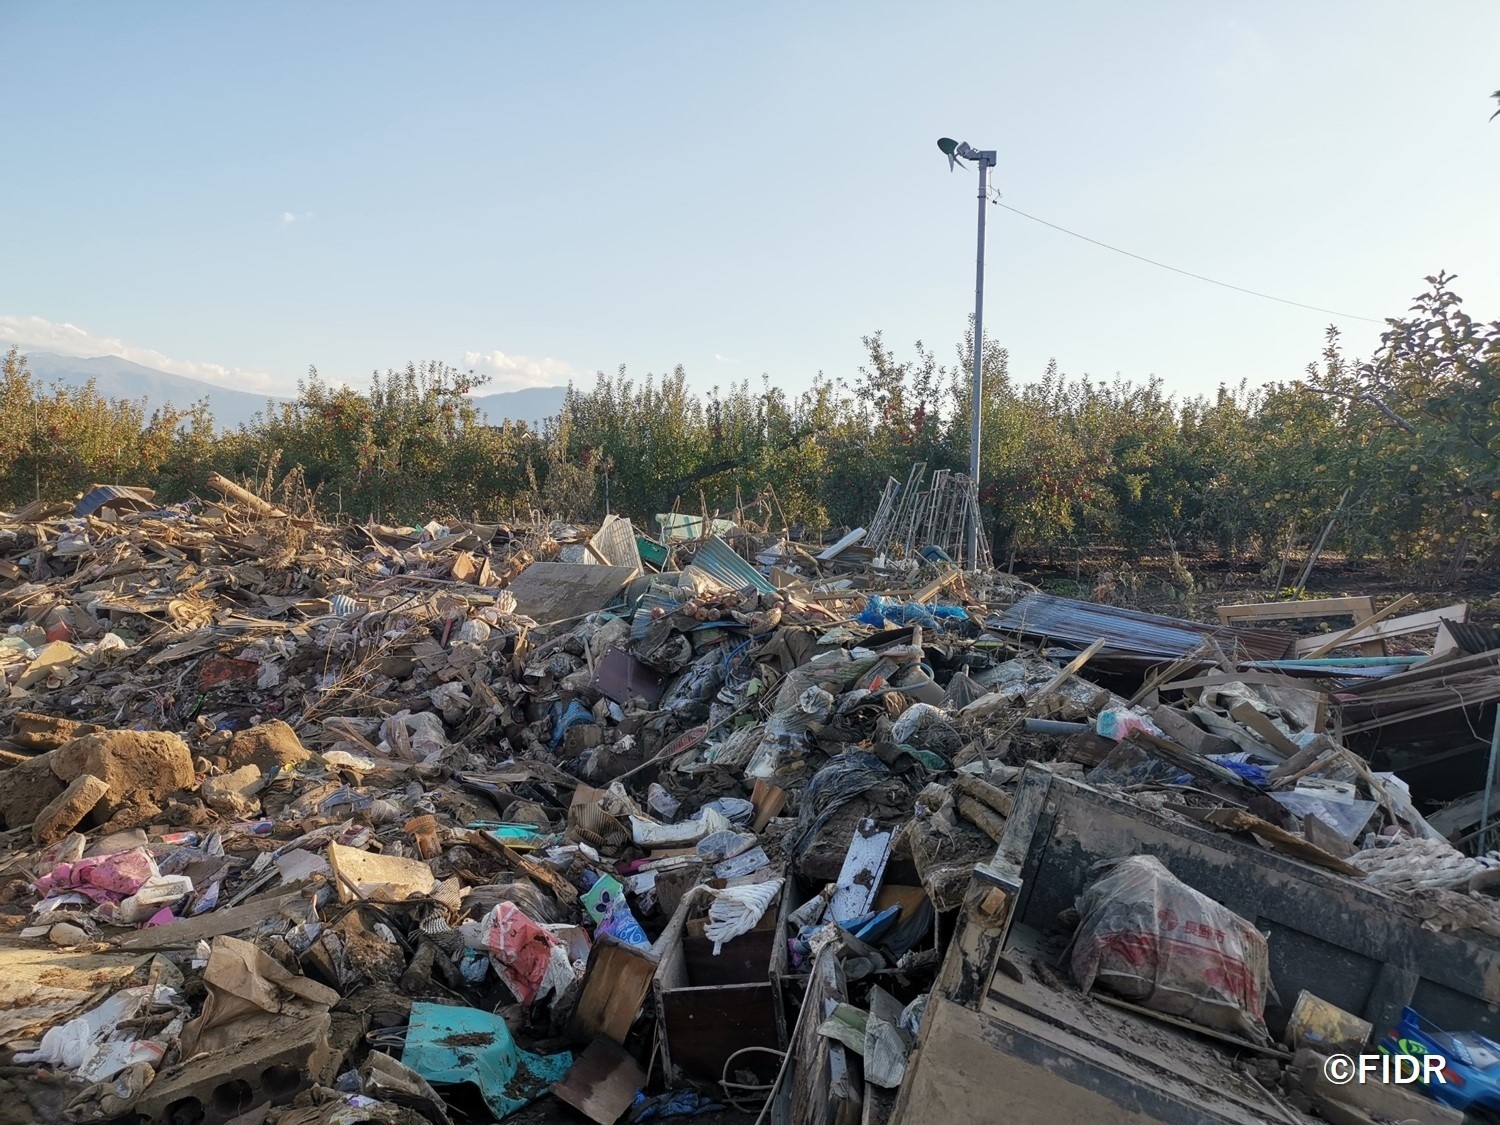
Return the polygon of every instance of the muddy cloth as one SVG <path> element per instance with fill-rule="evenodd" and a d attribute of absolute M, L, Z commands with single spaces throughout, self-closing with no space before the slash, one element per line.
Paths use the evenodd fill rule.
<path fill-rule="evenodd" d="M 818 636 L 812 629 L 786 626 L 777 630 L 768 641 L 755 653 L 755 662 L 771 665 L 782 678 L 812 658 L 817 649 Z"/>
<path fill-rule="evenodd" d="M 889 777 L 890 771 L 874 754 L 866 751 L 849 751 L 834 758 L 812 778 L 800 799 L 798 822 L 788 835 L 786 845 L 787 853 L 799 858 L 809 844 L 838 809 Z"/>

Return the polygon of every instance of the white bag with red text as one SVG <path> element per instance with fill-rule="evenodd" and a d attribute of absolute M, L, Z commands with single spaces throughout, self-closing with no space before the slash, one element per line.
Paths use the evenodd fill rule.
<path fill-rule="evenodd" d="M 1081 920 L 1073 941 L 1072 972 L 1086 992 L 1097 983 L 1126 1000 L 1221 1031 L 1263 1043 L 1269 1039 L 1263 1016 L 1268 979 L 1267 939 L 1248 921 L 1177 879 L 1153 856 L 1137 856 L 1121 861 L 1086 889 L 1077 904 Z"/>

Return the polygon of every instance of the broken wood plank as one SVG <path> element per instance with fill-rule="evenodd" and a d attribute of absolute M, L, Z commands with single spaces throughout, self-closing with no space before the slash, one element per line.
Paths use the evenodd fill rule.
<path fill-rule="evenodd" d="M 893 831 L 879 829 L 873 819 L 864 818 L 856 826 L 837 882 L 837 890 L 825 911 L 825 921 L 838 921 L 852 919 L 868 912 L 878 892 L 891 849 Z"/>
<path fill-rule="evenodd" d="M 300 885 L 291 889 L 279 889 L 269 897 L 251 901 L 239 906 L 220 909 L 208 914 L 140 930 L 117 941 L 121 948 L 134 951 L 152 951 L 179 948 L 193 948 L 199 940 L 244 932 L 281 915 L 283 911 L 301 902 L 304 888 Z"/>
<path fill-rule="evenodd" d="M 1265 742 L 1274 750 L 1288 757 L 1295 755 L 1301 750 L 1301 746 L 1284 733 L 1265 715 L 1248 700 L 1242 700 L 1232 706 L 1229 713 L 1232 718 Z"/>
<path fill-rule="evenodd" d="M 1106 638 L 1100 637 L 1070 661 L 1045 685 L 1036 693 L 1028 710 L 1028 715 L 1037 708 L 1043 706 L 1050 695 L 1086 664 L 1106 643 Z"/>
<path fill-rule="evenodd" d="M 1141 687 L 1127 702 L 1127 707 L 1134 707 L 1159 687 L 1174 677 L 1198 664 L 1206 662 L 1207 658 L 1203 651 L 1204 646 L 1199 646 L 1187 655 L 1159 670 L 1144 682 Z"/>
<path fill-rule="evenodd" d="M 601 1036 L 620 1045 L 624 1044 L 635 1021 L 640 1014 L 657 968 L 657 962 L 642 951 L 604 938 L 590 950 L 584 986 L 573 1020 L 574 1033 L 580 1037 Z"/>
<path fill-rule="evenodd" d="M 637 1061 L 620 1046 L 606 1038 L 595 1038 L 577 1058 L 565 1077 L 550 1088 L 552 1094 L 599 1125 L 614 1125 L 630 1107 L 637 1092 L 646 1085 L 647 1077 Z"/>
<path fill-rule="evenodd" d="M 1456 620 L 1461 622 L 1467 619 L 1469 608 L 1466 603 L 1458 603 L 1451 606 L 1376 623 L 1342 639 L 1339 645 L 1374 643 L 1397 637 L 1437 630 L 1443 620 Z M 1310 658 L 1318 646 L 1314 643 L 1319 638 L 1306 638 L 1295 645 L 1298 658 Z"/>
<path fill-rule="evenodd" d="M 957 568 L 949 568 L 946 572 L 924 586 L 914 594 L 912 600 L 917 603 L 925 604 L 930 601 L 959 578 L 961 573 Z"/>
<path fill-rule="evenodd" d="M 544 865 L 530 861 L 486 832 L 470 833 L 469 843 L 476 844 L 506 865 L 534 882 L 542 884 L 567 910 L 576 910 L 580 902 L 578 890 L 559 873 Z"/>
<path fill-rule="evenodd" d="M 1228 626 L 1237 620 L 1290 620 L 1316 617 L 1350 615 L 1356 617 L 1372 615 L 1375 611 L 1372 598 L 1356 596 L 1319 599 L 1313 599 L 1291 602 L 1245 603 L 1218 607 L 1217 611 L 1221 624 Z"/>
<path fill-rule="evenodd" d="M 1100 1001 L 1115 1007 L 1230 1044 L 1240 1049 L 1285 1060 L 1293 1058 L 1292 1053 L 1274 1046 L 1258 1044 L 1172 1015 L 1126 1001 L 1095 989 L 1087 994 L 1090 999 Z"/>
<path fill-rule="evenodd" d="M 1392 616 L 1395 612 L 1413 600 L 1416 595 L 1406 594 L 1392 602 L 1383 609 L 1372 615 L 1356 622 L 1354 626 L 1329 639 L 1306 654 L 1306 659 L 1315 659 L 1347 643 L 1357 643 L 1353 639 L 1365 629 Z M 1302 643 L 1298 642 L 1299 651 Z"/>
<path fill-rule="evenodd" d="M 763 779 L 756 778 L 750 800 L 756 812 L 751 828 L 757 834 L 762 832 L 773 818 L 777 816 L 787 804 L 790 796 L 788 792 L 767 782 Z"/>
<path fill-rule="evenodd" d="M 1364 874 L 1361 870 L 1304 839 L 1243 810 L 1235 809 L 1218 809 L 1204 812 L 1200 818 L 1205 823 L 1228 830 L 1249 832 L 1283 854 L 1315 864 L 1354 878 L 1363 878 Z"/>
<path fill-rule="evenodd" d="M 1194 752 L 1201 755 L 1233 752 L 1238 748 L 1232 741 L 1205 730 L 1197 724 L 1184 712 L 1165 704 L 1159 704 L 1148 712 L 1155 724 L 1168 738 Z"/>

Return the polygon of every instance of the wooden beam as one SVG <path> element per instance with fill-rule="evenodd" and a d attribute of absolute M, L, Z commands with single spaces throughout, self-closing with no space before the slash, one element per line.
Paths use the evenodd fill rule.
<path fill-rule="evenodd" d="M 1083 667 L 1106 643 L 1106 638 L 1100 637 L 1074 658 L 1055 675 L 1034 697 L 1033 708 L 1041 704 L 1069 678 Z"/>
<path fill-rule="evenodd" d="M 917 591 L 913 598 L 915 602 L 924 604 L 928 602 L 959 577 L 960 571 L 951 567 L 948 571 Z"/>
<path fill-rule="evenodd" d="M 1348 643 L 1359 643 L 1352 639 L 1369 627 L 1392 616 L 1397 609 L 1401 608 L 1414 599 L 1415 595 L 1406 594 L 1388 604 L 1385 608 L 1370 616 L 1358 621 L 1355 625 L 1322 643 L 1306 654 L 1306 659 L 1314 659 L 1325 655 L 1329 652 Z"/>
<path fill-rule="evenodd" d="M 1217 611 L 1221 623 L 1226 626 L 1245 619 L 1297 620 L 1314 617 L 1350 615 L 1356 618 L 1372 615 L 1375 611 L 1372 597 L 1342 597 L 1338 598 L 1315 599 L 1292 602 L 1246 603 L 1219 607 Z"/>
<path fill-rule="evenodd" d="M 1444 620 L 1466 621 L 1470 607 L 1465 603 L 1372 624 L 1366 622 L 1356 630 L 1336 637 L 1338 645 L 1378 642 L 1395 637 L 1436 630 Z M 1311 658 L 1326 651 L 1327 645 L 1315 646 L 1316 638 L 1307 638 L 1296 643 L 1297 658 Z"/>
<path fill-rule="evenodd" d="M 1188 670 L 1197 664 L 1210 662 L 1201 650 L 1206 646 L 1199 646 L 1187 655 L 1159 670 L 1144 682 L 1141 687 L 1127 702 L 1127 706 L 1133 707 L 1142 701 L 1153 691 L 1160 687 L 1170 678 Z"/>
<path fill-rule="evenodd" d="M 1302 748 L 1276 727 L 1274 723 L 1247 700 L 1242 700 L 1230 709 L 1230 716 L 1275 750 L 1288 756 L 1295 755 Z"/>
<path fill-rule="evenodd" d="M 1240 672 L 1218 672 L 1160 685 L 1159 691 L 1176 691 L 1223 685 L 1231 683 L 1242 683 L 1248 685 L 1270 685 L 1291 688 L 1305 688 L 1309 680 L 1290 677 L 1276 672 L 1244 671 Z M 1329 675 L 1336 675 L 1336 670 L 1330 669 Z"/>
<path fill-rule="evenodd" d="M 1434 716 L 1455 710 L 1481 709 L 1500 699 L 1500 684 L 1479 698 L 1461 699 L 1409 711 L 1393 713 L 1360 723 L 1343 725 L 1341 735 L 1347 736 L 1399 725 L 1419 719 Z M 1482 745 L 1482 739 L 1474 744 Z"/>

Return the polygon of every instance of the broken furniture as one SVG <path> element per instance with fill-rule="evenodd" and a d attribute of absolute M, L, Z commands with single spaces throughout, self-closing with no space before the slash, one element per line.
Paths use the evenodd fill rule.
<path fill-rule="evenodd" d="M 655 946 L 661 956 L 654 983 L 663 1064 L 671 1084 L 692 1080 L 719 1082 L 730 1059 L 746 1048 L 783 1049 L 786 1037 L 784 1017 L 777 995 L 778 968 L 784 963 L 785 947 L 778 934 L 779 909 L 774 903 L 751 930 L 725 943 L 716 956 L 713 941 L 704 935 L 709 895 L 697 888 L 684 896 L 674 917 Z M 735 1069 L 749 1071 L 768 1086 L 778 1071 L 777 1059 L 762 1052 L 751 1052 L 735 1061 Z"/>

